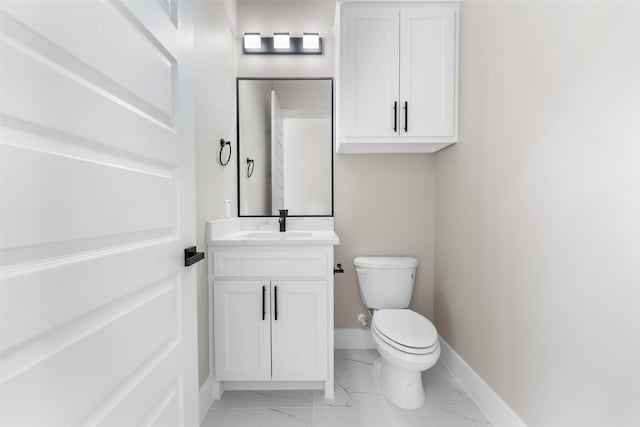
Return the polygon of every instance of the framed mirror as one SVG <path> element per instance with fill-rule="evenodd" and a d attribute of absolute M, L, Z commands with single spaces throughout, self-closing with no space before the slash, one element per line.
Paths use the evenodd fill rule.
<path fill-rule="evenodd" d="M 333 216 L 333 78 L 238 78 L 236 92 L 237 97 L 238 175 L 238 217 L 278 216 L 280 209 L 288 209 L 288 216 Z"/>

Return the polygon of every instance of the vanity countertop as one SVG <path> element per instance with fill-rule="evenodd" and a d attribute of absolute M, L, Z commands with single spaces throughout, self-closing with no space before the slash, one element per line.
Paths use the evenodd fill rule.
<path fill-rule="evenodd" d="M 272 245 L 336 245 L 340 244 L 340 240 L 333 230 L 293 230 L 288 232 L 268 231 L 240 231 L 213 238 L 209 240 L 209 245 L 245 245 L 249 244 Z"/>

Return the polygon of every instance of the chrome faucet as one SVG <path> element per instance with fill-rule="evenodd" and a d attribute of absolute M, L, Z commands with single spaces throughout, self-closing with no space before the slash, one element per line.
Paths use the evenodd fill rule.
<path fill-rule="evenodd" d="M 283 209 L 279 210 L 279 231 L 282 232 L 286 232 L 286 218 L 288 213 L 288 209 Z"/>

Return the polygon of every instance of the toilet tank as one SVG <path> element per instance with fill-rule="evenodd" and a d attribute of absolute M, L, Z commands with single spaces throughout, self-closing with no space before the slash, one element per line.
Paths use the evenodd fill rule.
<path fill-rule="evenodd" d="M 367 308 L 376 309 L 386 308 L 391 309 L 408 308 L 411 299 L 418 259 L 410 257 L 380 257 L 358 257 L 354 259 L 354 263 L 362 302 Z"/>

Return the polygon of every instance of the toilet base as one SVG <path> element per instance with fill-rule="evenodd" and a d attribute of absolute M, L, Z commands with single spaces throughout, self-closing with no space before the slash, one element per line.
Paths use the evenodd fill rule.
<path fill-rule="evenodd" d="M 387 399 L 397 406 L 404 409 L 416 409 L 423 406 L 425 399 L 425 395 L 422 383 L 422 371 L 405 367 L 398 364 L 388 362 L 384 357 L 382 357 L 380 367 L 380 380 L 383 393 Z"/>

